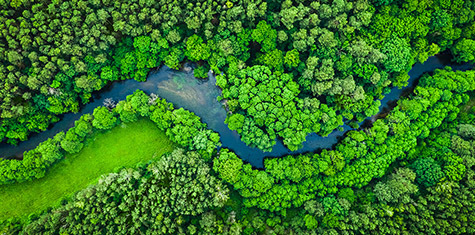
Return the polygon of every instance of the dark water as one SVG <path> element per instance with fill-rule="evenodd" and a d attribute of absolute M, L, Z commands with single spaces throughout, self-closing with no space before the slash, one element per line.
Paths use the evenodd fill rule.
<path fill-rule="evenodd" d="M 335 131 L 326 137 L 321 137 L 314 133 L 307 136 L 302 148 L 297 151 L 291 152 L 279 140 L 271 152 L 264 152 L 256 148 L 251 148 L 241 141 L 237 132 L 229 130 L 224 122 L 226 116 L 226 112 L 221 103 L 216 100 L 220 91 L 215 85 L 216 78 L 210 74 L 209 79 L 204 81 L 194 78 L 191 66 L 186 64 L 183 71 L 176 71 L 164 66 L 160 69 L 150 72 L 146 82 L 138 82 L 134 80 L 128 80 L 114 83 L 99 94 L 94 96 L 94 100 L 83 107 L 79 113 L 64 114 L 60 121 L 47 130 L 38 134 L 33 135 L 28 141 L 21 142 L 18 146 L 12 146 L 5 143 L 0 144 L 0 157 L 22 156 L 23 152 L 32 149 L 42 142 L 52 137 L 59 132 L 68 129 L 74 125 L 74 121 L 84 114 L 93 112 L 94 108 L 101 106 L 106 98 L 111 98 L 116 101 L 123 100 L 128 95 L 132 94 L 135 90 L 140 89 L 149 94 L 154 93 L 172 103 L 177 107 L 182 107 L 195 113 L 207 124 L 209 128 L 219 133 L 221 138 L 222 146 L 232 150 L 243 159 L 255 167 L 262 168 L 264 157 L 280 157 L 285 155 L 316 151 L 321 148 L 331 148 L 346 131 L 353 129 L 347 125 L 343 125 L 341 130 Z M 436 57 L 431 57 L 423 64 L 416 64 L 409 73 L 410 79 L 407 87 L 411 88 L 421 75 L 449 65 L 455 70 L 466 70 L 474 67 L 468 64 L 458 65 L 452 64 L 444 58 Z M 380 113 L 392 101 L 397 100 L 404 90 L 395 87 L 381 101 Z"/>

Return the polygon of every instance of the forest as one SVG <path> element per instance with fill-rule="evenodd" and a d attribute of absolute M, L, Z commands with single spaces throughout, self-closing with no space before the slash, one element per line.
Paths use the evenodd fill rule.
<path fill-rule="evenodd" d="M 475 48 L 475 1 L 471 0 L 192 0 L 116 0 L 14 0 L 0 2 L 0 174 L 0 234 L 351 234 L 475 234 Z M 161 67 L 192 76 L 200 83 L 213 82 L 220 94 L 215 97 L 226 117 L 223 124 L 250 149 L 267 154 L 282 145 L 288 153 L 279 157 L 266 156 L 261 167 L 244 160 L 221 132 L 193 111 L 164 98 L 159 89 L 152 93 L 150 79 Z M 179 84 L 170 91 L 186 96 L 186 101 L 201 104 L 200 111 L 208 108 L 195 93 L 187 92 L 172 73 L 165 72 L 162 79 Z M 328 138 L 342 132 L 329 147 L 300 152 L 311 136 Z M 139 88 L 128 94 L 119 90 L 120 101 L 101 96 L 130 80 L 136 80 Z M 60 124 L 72 113 L 81 114 L 70 125 Z M 89 112 L 84 109 L 99 99 L 105 100 Z M 55 124 L 65 128 L 52 133 Z M 17 149 L 14 155 L 5 149 Z M 402 95 L 393 96 L 395 89 Z"/>

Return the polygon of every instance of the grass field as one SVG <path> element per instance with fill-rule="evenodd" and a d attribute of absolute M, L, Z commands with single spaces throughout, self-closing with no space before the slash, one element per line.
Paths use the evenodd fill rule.
<path fill-rule="evenodd" d="M 166 136 L 164 132 L 158 129 L 153 122 L 147 119 L 142 119 L 136 122 L 125 124 L 114 128 L 108 132 L 95 134 L 88 139 L 86 145 L 82 151 L 73 155 L 68 155 L 49 170 L 44 178 L 17 184 L 0 186 L 0 220 L 15 217 L 25 218 L 31 213 L 40 211 L 59 204 L 62 199 L 71 196 L 76 192 L 95 182 L 101 175 L 115 171 L 122 167 L 132 167 L 140 162 L 144 162 L 173 150 L 176 146 Z"/>

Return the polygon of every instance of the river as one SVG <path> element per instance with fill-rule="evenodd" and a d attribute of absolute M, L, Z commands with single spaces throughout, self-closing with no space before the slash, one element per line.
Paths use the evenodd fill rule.
<path fill-rule="evenodd" d="M 148 94 L 154 93 L 172 103 L 177 107 L 182 107 L 193 112 L 201 118 L 203 122 L 207 123 L 209 128 L 219 133 L 221 138 L 222 146 L 233 150 L 239 157 L 253 166 L 259 168 L 263 168 L 263 161 L 265 157 L 279 157 L 291 154 L 296 154 L 316 151 L 323 148 L 331 148 L 337 143 L 339 138 L 352 128 L 347 125 L 343 125 L 341 130 L 336 130 L 324 138 L 314 133 L 308 135 L 301 149 L 291 152 L 283 144 L 279 139 L 271 152 L 264 152 L 256 148 L 251 148 L 241 141 L 237 132 L 230 130 L 224 122 L 226 116 L 226 112 L 222 104 L 215 99 L 220 93 L 219 88 L 215 86 L 216 78 L 210 73 L 208 80 L 200 80 L 193 77 L 193 71 L 191 65 L 185 64 L 184 68 L 180 71 L 173 70 L 165 66 L 150 72 L 146 82 L 138 82 L 134 80 L 119 81 L 112 84 L 93 96 L 93 101 L 84 106 L 78 113 L 69 113 L 62 116 L 60 121 L 54 124 L 46 131 L 32 135 L 29 140 L 21 142 L 16 147 L 5 143 L 0 144 L 0 156 L 5 158 L 12 157 L 21 158 L 23 152 L 34 148 L 40 143 L 52 137 L 61 131 L 65 131 L 75 125 L 74 121 L 79 119 L 84 114 L 93 112 L 94 108 L 101 106 L 106 98 L 110 98 L 116 101 L 122 100 L 139 88 Z M 470 64 L 451 64 L 447 57 L 435 56 L 429 58 L 424 64 L 416 63 L 409 73 L 410 78 L 406 89 L 410 89 L 415 85 L 419 77 L 424 73 L 449 66 L 454 70 L 465 70 L 470 69 L 474 66 Z M 387 105 L 398 99 L 405 90 L 394 87 L 381 101 L 380 112 L 387 112 Z"/>

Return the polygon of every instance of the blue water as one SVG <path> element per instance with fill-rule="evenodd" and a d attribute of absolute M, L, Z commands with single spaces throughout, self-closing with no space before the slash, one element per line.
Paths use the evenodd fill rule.
<path fill-rule="evenodd" d="M 194 78 L 191 65 L 186 64 L 182 71 L 176 71 L 164 66 L 157 70 L 151 71 L 146 82 L 138 82 L 134 80 L 128 80 L 113 83 L 98 94 L 94 95 L 92 102 L 87 104 L 77 113 L 71 113 L 63 115 L 60 121 L 56 123 L 48 130 L 31 136 L 29 140 L 14 146 L 4 143 L 0 144 L 0 156 L 7 157 L 15 156 L 19 158 L 26 151 L 32 149 L 42 142 L 62 131 L 68 129 L 74 125 L 74 121 L 84 114 L 93 112 L 94 108 L 101 106 L 106 98 L 111 98 L 116 101 L 122 100 L 139 88 L 149 94 L 154 93 L 172 103 L 177 107 L 182 107 L 191 111 L 202 118 L 203 122 L 207 123 L 209 128 L 219 133 L 221 138 L 222 146 L 231 149 L 243 160 L 258 168 L 262 168 L 264 157 L 280 157 L 286 155 L 317 151 L 322 148 L 331 148 L 337 143 L 339 138 L 352 128 L 347 125 L 343 125 L 340 130 L 334 131 L 326 137 L 321 137 L 314 133 L 308 135 L 301 149 L 293 152 L 287 149 L 279 139 L 271 152 L 264 152 L 256 148 L 251 148 L 241 141 L 237 132 L 230 130 L 224 122 L 227 115 L 223 105 L 215 99 L 220 93 L 219 88 L 215 86 L 216 78 L 211 73 L 206 81 Z M 471 64 L 455 65 L 436 57 L 430 57 L 424 64 L 415 64 L 409 73 L 410 77 L 407 87 L 412 87 L 419 77 L 424 73 L 449 65 L 455 70 L 466 70 L 472 68 Z M 397 100 L 404 91 L 404 88 L 400 89 L 395 86 L 381 101 L 380 113 L 392 101 Z M 371 117 L 366 120 L 371 120 L 375 117 Z"/>

